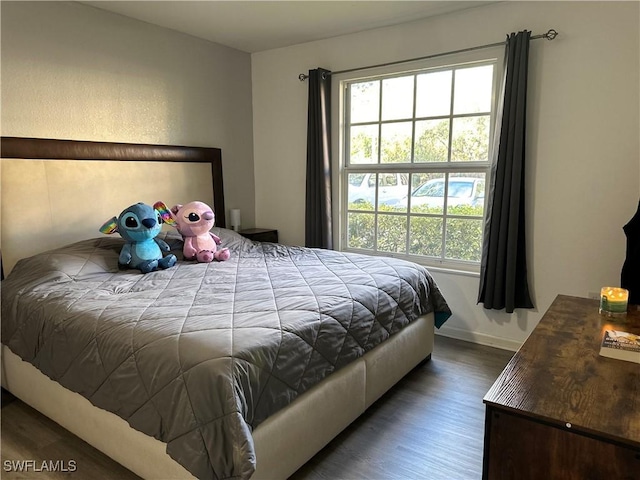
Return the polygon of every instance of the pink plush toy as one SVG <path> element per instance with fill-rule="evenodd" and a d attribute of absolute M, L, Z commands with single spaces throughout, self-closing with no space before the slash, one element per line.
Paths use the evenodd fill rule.
<path fill-rule="evenodd" d="M 169 212 L 165 205 L 160 206 L 156 203 L 156 208 L 161 211 L 161 216 L 165 222 L 171 224 L 175 222 L 175 226 L 184 240 L 183 255 L 186 260 L 196 260 L 202 263 L 208 263 L 214 260 L 223 261 L 230 257 L 230 252 L 228 248 L 217 249 L 221 243 L 221 239 L 209 231 L 214 225 L 215 217 L 214 213 L 208 205 L 199 201 L 194 201 L 184 205 L 174 205 Z M 169 215 L 173 221 L 169 221 Z"/>

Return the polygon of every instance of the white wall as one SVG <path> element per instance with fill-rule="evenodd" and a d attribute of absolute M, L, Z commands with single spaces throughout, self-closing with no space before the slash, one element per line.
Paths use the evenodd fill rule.
<path fill-rule="evenodd" d="M 256 203 L 256 219 L 259 226 L 278 228 L 283 243 L 304 244 L 304 197 L 307 85 L 298 81 L 298 74 L 319 66 L 335 71 L 455 50 L 502 40 L 509 32 L 527 29 L 538 35 L 552 27 L 561 33 L 555 41 L 536 40 L 531 44 L 530 62 L 527 160 L 529 279 L 536 306 L 535 310 L 520 310 L 511 315 L 486 310 L 476 304 L 478 277 L 434 272 L 435 276 L 455 314 L 441 330 L 443 334 L 514 349 L 526 338 L 557 294 L 584 296 L 606 284 L 619 284 L 626 242 L 622 227 L 636 211 L 640 192 L 640 72 L 639 3 L 633 2 L 535 2 L 505 2 L 398 26 L 253 54 L 252 58 Z"/>
<path fill-rule="evenodd" d="M 227 215 L 230 208 L 241 208 L 246 226 L 253 225 L 255 211 L 252 136 L 251 61 L 249 54 L 169 30 L 72 2 L 1 2 L 2 99 L 1 135 L 84 140 L 218 147 L 222 149 Z"/>

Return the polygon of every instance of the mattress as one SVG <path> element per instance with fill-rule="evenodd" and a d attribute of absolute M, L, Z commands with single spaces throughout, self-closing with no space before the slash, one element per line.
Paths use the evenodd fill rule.
<path fill-rule="evenodd" d="M 131 270 L 118 271 L 117 260 L 122 241 L 110 238 L 90 239 L 20 261 L 2 286 L 2 343 L 55 381 L 87 398 L 90 402 L 123 418 L 134 428 L 167 443 L 167 453 L 198 478 L 249 478 L 255 469 L 255 454 L 251 431 L 317 383 L 385 341 L 420 316 L 433 311 L 437 327 L 451 314 L 430 274 L 423 267 L 402 260 L 253 242 L 225 229 L 213 229 L 231 251 L 230 260 L 205 264 L 180 261 L 176 267 L 146 274 Z M 178 236 L 163 234 L 178 256 L 182 245 Z"/>

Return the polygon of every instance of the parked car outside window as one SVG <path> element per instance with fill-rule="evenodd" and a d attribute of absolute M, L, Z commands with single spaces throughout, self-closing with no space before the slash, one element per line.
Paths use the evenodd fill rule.
<path fill-rule="evenodd" d="M 484 184 L 484 179 L 465 177 L 451 177 L 448 182 L 447 202 L 449 206 L 464 205 L 469 205 L 474 206 L 483 204 L 485 191 Z M 435 179 L 427 182 L 413 191 L 411 197 L 411 205 L 417 205 L 443 206 L 444 201 L 444 179 Z"/>
<path fill-rule="evenodd" d="M 450 177 L 448 182 L 447 203 L 450 207 L 459 205 L 480 206 L 484 204 L 485 190 L 485 182 L 483 178 L 463 177 Z M 445 189 L 445 182 L 444 178 L 437 178 L 428 181 L 414 189 L 411 195 L 411 208 L 422 205 L 432 207 L 443 207 L 444 203 Z M 404 195 L 403 197 L 387 199 L 382 203 L 389 206 L 406 208 L 408 196 Z"/>
<path fill-rule="evenodd" d="M 408 193 L 408 174 L 402 173 L 359 173 L 357 174 L 349 174 L 348 199 L 348 203 L 369 203 L 374 205 L 376 200 L 376 184 L 377 182 L 378 202 L 382 204 L 399 198 L 406 197 Z"/>

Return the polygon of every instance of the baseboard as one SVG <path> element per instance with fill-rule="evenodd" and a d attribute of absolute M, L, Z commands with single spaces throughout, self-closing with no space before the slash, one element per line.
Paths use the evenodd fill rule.
<path fill-rule="evenodd" d="M 435 330 L 436 335 L 447 337 L 493 347 L 515 352 L 520 348 L 521 342 L 503 338 L 465 330 L 445 326 Z"/>

